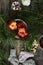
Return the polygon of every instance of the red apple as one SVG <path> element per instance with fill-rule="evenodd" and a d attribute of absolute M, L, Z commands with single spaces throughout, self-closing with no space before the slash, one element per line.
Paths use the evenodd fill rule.
<path fill-rule="evenodd" d="M 28 33 L 25 28 L 19 28 L 18 31 L 18 35 L 23 38 L 28 35 Z"/>
<path fill-rule="evenodd" d="M 20 28 L 21 28 L 25 26 L 25 25 L 21 20 L 20 23 L 19 21 L 17 25 L 19 29 Z"/>
<path fill-rule="evenodd" d="M 8 25 L 8 27 L 12 30 L 16 30 L 17 28 L 17 23 L 15 21 L 11 20 Z"/>

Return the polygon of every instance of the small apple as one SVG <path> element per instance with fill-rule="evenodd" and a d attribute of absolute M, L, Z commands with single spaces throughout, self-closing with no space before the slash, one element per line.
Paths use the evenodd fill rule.
<path fill-rule="evenodd" d="M 20 28 L 21 28 L 25 26 L 25 25 L 21 20 L 20 23 L 19 21 L 17 25 L 19 29 Z"/>
<path fill-rule="evenodd" d="M 27 36 L 28 34 L 28 33 L 25 28 L 19 28 L 18 31 L 18 35 L 23 38 Z"/>
<path fill-rule="evenodd" d="M 17 23 L 16 22 L 12 20 L 11 22 L 10 20 L 10 24 L 9 22 L 8 27 L 12 30 L 16 30 L 17 28 Z"/>

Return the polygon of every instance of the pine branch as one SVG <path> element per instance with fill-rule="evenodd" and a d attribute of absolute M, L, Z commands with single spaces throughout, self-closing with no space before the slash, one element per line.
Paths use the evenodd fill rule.
<path fill-rule="evenodd" d="M 0 20 L 1 19 L 3 23 L 5 23 L 4 19 L 0 16 Z"/>

